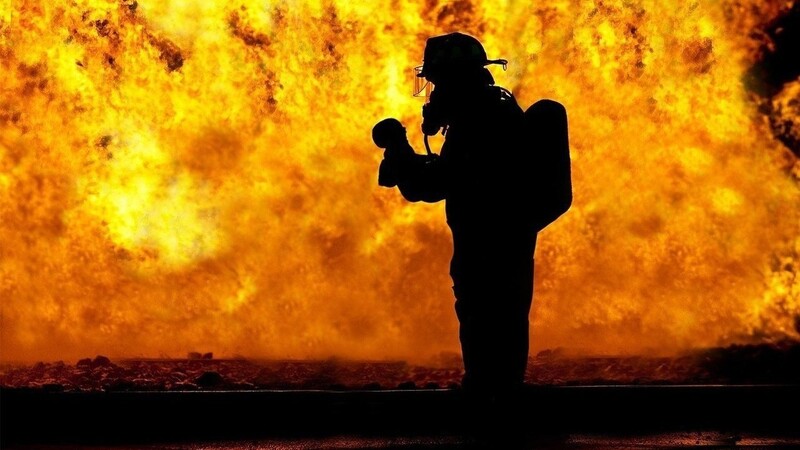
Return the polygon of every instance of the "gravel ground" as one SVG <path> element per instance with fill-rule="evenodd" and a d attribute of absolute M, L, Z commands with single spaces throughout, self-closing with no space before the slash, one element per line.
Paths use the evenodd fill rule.
<path fill-rule="evenodd" d="M 349 361 L 345 360 L 275 361 L 236 359 L 215 360 L 211 354 L 190 353 L 186 359 L 127 359 L 113 360 L 101 355 L 83 359 L 74 364 L 62 362 L 41 362 L 31 365 L 0 365 L 0 388 L 33 388 L 56 392 L 145 391 L 290 389 L 376 390 L 381 389 L 449 388 L 458 387 L 463 373 L 459 355 L 444 355 L 426 365 L 415 365 L 400 361 Z M 541 352 L 530 360 L 526 382 L 536 385 L 605 385 L 610 384 L 637 385 L 660 384 L 791 384 L 800 380 L 800 342 L 783 341 L 771 344 L 741 345 L 701 350 L 673 357 L 626 356 L 576 357 L 557 350 Z"/>

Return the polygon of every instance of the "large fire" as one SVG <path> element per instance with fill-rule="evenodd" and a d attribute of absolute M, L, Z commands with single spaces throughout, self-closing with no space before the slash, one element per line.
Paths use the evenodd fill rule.
<path fill-rule="evenodd" d="M 0 360 L 61 359 L 103 353 L 115 356 L 177 356 L 196 349 L 222 356 L 412 358 L 459 350 L 448 268 L 452 245 L 441 205 L 408 204 L 396 193 L 376 186 L 380 151 L 371 144 L 370 129 L 377 120 L 393 115 L 405 122 L 420 153 L 420 100 L 409 95 L 427 36 L 458 30 L 479 36 L 491 58 L 508 58 L 509 69 L 493 73 L 526 106 L 545 96 L 561 101 L 569 112 L 575 196 L 573 209 L 539 235 L 532 335 L 533 351 L 559 346 L 599 353 L 669 352 L 690 347 L 798 336 L 800 325 L 800 198 L 798 161 L 774 135 L 769 114 L 796 114 L 800 81 L 791 82 L 768 100 L 751 93 L 743 80 L 768 38 L 756 32 L 791 6 L 785 1 L 726 0 L 721 2 L 636 0 L 517 2 L 485 1 L 293 1 L 11 0 L 0 4 Z"/>

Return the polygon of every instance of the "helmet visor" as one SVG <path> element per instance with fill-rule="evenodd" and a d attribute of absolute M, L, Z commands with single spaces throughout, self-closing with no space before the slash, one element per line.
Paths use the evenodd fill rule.
<path fill-rule="evenodd" d="M 415 97 L 425 97 L 426 101 L 428 101 L 433 87 L 432 83 L 423 76 L 421 76 L 423 66 L 419 65 L 421 66 L 414 67 L 414 88 L 412 94 Z"/>

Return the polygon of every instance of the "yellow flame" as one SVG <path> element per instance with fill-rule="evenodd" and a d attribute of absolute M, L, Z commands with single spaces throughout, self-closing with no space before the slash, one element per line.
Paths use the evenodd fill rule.
<path fill-rule="evenodd" d="M 499 84 L 511 89 L 524 107 L 545 96 L 564 102 L 570 117 L 575 196 L 573 210 L 541 234 L 537 257 L 532 348 L 563 346 L 598 352 L 662 352 L 747 339 L 772 339 L 797 333 L 792 324 L 800 310 L 796 272 L 800 225 L 797 161 L 775 140 L 741 81 L 759 43 L 748 35 L 780 12 L 780 2 L 576 1 L 518 2 L 328 1 L 186 1 L 78 0 L 70 3 L 20 0 L 0 3 L 0 317 L 1 359 L 71 358 L 99 353 L 118 355 L 182 355 L 189 350 L 276 357 L 414 358 L 459 348 L 447 267 L 452 248 L 441 205 L 410 205 L 375 182 L 380 153 L 370 142 L 371 125 L 389 115 L 403 120 L 420 153 L 420 100 L 411 97 L 412 67 L 419 64 L 426 37 L 460 29 L 482 39 L 490 58 L 508 58 L 508 72 L 494 71 Z M 777 100 L 789 113 L 793 87 Z"/>

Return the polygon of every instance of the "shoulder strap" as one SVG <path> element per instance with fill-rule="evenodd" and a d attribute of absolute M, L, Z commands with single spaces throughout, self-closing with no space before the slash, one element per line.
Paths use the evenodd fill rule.
<path fill-rule="evenodd" d="M 501 100 L 515 100 L 512 93 L 507 89 L 499 86 L 495 86 L 496 89 L 500 92 L 500 96 Z"/>

